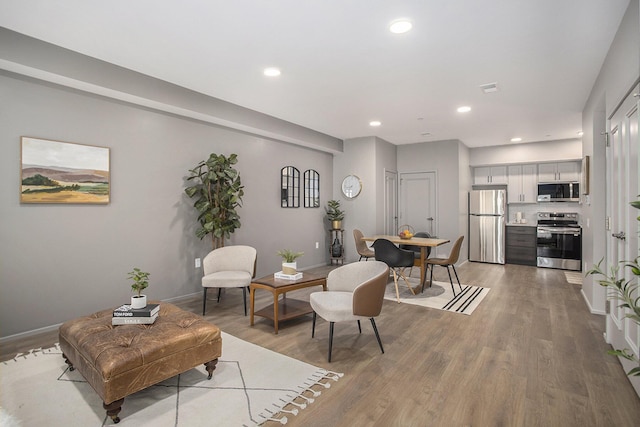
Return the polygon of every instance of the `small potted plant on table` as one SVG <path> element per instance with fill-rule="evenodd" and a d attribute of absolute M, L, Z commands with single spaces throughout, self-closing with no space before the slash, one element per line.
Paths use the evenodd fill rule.
<path fill-rule="evenodd" d="M 295 275 L 297 271 L 297 264 L 296 259 L 305 254 L 302 252 L 294 252 L 290 250 L 286 249 L 285 250 L 281 250 L 276 253 L 283 259 L 282 268 L 282 273 L 289 275 Z"/>
<path fill-rule="evenodd" d="M 140 293 L 149 286 L 149 279 L 150 273 L 141 271 L 140 269 L 136 267 L 132 271 L 128 273 L 128 279 L 134 280 L 131 286 L 132 291 L 137 292 L 137 295 L 133 295 L 131 298 L 131 305 L 134 309 L 146 307 L 147 303 L 147 296 Z"/>

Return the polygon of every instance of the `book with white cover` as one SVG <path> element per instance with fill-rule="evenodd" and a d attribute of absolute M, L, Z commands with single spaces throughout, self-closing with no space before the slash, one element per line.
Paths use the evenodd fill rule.
<path fill-rule="evenodd" d="M 141 324 L 153 324 L 157 318 L 159 314 L 156 314 L 150 317 L 112 317 L 112 325 L 114 326 L 118 325 Z"/>
<path fill-rule="evenodd" d="M 304 273 L 300 272 L 299 272 L 294 275 L 285 274 L 281 271 L 274 273 L 274 278 L 277 279 L 294 280 L 298 280 L 302 278 Z"/>

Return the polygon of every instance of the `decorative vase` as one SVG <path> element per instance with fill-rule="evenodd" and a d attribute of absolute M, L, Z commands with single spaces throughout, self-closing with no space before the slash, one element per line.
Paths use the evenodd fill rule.
<path fill-rule="evenodd" d="M 337 237 L 334 240 L 333 244 L 331 246 L 331 253 L 332 257 L 336 258 L 341 256 L 342 254 L 342 246 L 340 242 Z"/>
<path fill-rule="evenodd" d="M 146 307 L 147 303 L 147 297 L 146 295 L 142 295 L 138 296 L 139 295 L 135 295 L 131 297 L 131 304 L 132 308 L 137 309 L 143 308 Z"/>
<path fill-rule="evenodd" d="M 340 230 L 341 228 L 341 220 L 333 220 L 332 223 L 332 229 L 336 230 Z"/>
<path fill-rule="evenodd" d="M 283 262 L 282 265 L 282 272 L 285 274 L 291 275 L 295 275 L 297 271 L 297 262 L 294 261 L 294 262 L 287 263 L 289 262 Z"/>

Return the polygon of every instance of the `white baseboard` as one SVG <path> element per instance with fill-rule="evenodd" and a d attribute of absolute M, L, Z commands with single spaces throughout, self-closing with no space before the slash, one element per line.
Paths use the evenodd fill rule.
<path fill-rule="evenodd" d="M 582 288 L 580 292 L 586 304 L 589 309 L 590 313 L 600 315 L 606 315 L 606 312 L 603 310 L 597 310 L 593 308 L 583 289 Z"/>

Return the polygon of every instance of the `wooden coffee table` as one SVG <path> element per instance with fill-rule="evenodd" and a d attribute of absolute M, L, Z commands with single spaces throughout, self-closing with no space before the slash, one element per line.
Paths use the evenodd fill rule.
<path fill-rule="evenodd" d="M 250 285 L 250 325 L 254 326 L 254 315 L 267 318 L 273 320 L 275 333 L 278 333 L 279 321 L 282 321 L 302 316 L 313 312 L 309 302 L 288 298 L 286 297 L 286 293 L 292 291 L 315 286 L 322 286 L 326 292 L 326 274 L 321 273 L 303 272 L 303 277 L 298 280 L 293 280 L 275 279 L 273 275 L 269 275 L 253 281 Z M 258 288 L 271 292 L 273 295 L 273 304 L 254 312 L 255 292 Z M 284 296 L 280 301 L 279 297 L 281 294 Z"/>

